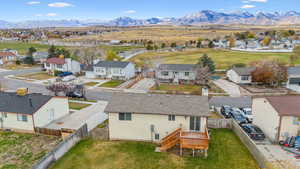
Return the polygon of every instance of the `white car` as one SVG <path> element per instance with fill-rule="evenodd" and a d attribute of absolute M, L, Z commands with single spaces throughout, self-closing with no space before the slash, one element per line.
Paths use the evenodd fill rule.
<path fill-rule="evenodd" d="M 253 117 L 252 110 L 251 108 L 241 108 L 242 115 L 247 119 L 247 121 L 251 123 L 253 121 Z"/>
<path fill-rule="evenodd" d="M 63 82 L 67 82 L 75 80 L 77 78 L 73 75 L 68 75 L 70 76 L 63 77 L 62 80 Z"/>

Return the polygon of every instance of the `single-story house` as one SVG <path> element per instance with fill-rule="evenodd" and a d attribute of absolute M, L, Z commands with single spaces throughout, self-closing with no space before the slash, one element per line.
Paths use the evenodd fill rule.
<path fill-rule="evenodd" d="M 81 71 L 81 67 L 79 62 L 74 60 L 70 58 L 48 58 L 44 64 L 44 67 L 49 74 L 53 74 L 56 72 L 54 71 L 66 72 L 79 73 Z"/>
<path fill-rule="evenodd" d="M 268 138 L 270 138 L 274 142 L 279 142 L 280 140 L 284 140 L 288 137 L 295 136 L 299 136 L 300 112 L 300 96 L 271 96 L 273 97 L 254 98 L 253 100 L 252 111 L 254 116 L 253 123 L 260 127 Z"/>
<path fill-rule="evenodd" d="M 109 118 L 109 138 L 112 140 L 125 140 L 148 141 L 158 142 L 169 134 L 180 128 L 184 131 L 191 131 L 205 133 L 207 130 L 207 119 L 209 115 L 209 110 L 208 97 L 202 96 L 167 95 L 161 94 L 143 94 L 121 93 L 114 93 L 109 103 L 105 110 Z"/>
<path fill-rule="evenodd" d="M 8 63 L 15 62 L 17 60 L 17 56 L 16 54 L 12 52 L 0 51 L 0 65 L 6 64 Z"/>
<path fill-rule="evenodd" d="M 287 86 L 285 86 L 289 89 L 300 93 L 300 67 L 289 67 L 288 70 L 288 77 Z"/>
<path fill-rule="evenodd" d="M 226 105 L 227 106 L 239 108 L 251 108 L 252 106 L 252 98 L 249 96 L 236 97 L 222 96 L 213 96 L 209 101 L 209 103 L 210 107 L 216 109 L 214 110 L 220 111 L 221 107 Z"/>
<path fill-rule="evenodd" d="M 33 133 L 35 131 L 35 127 L 43 127 L 55 120 L 69 114 L 68 98 L 64 97 L 58 97 L 50 96 L 39 94 L 34 94 L 36 93 L 21 95 L 16 93 L 6 92 L 0 92 L 0 129 L 9 129 L 22 132 L 29 132 Z"/>
<path fill-rule="evenodd" d="M 227 71 L 226 75 L 229 80 L 235 83 L 240 84 L 251 84 L 252 82 L 252 72 L 256 70 L 256 68 L 254 67 L 233 67 L 233 68 Z"/>
<path fill-rule="evenodd" d="M 37 62 L 42 63 L 46 62 L 49 54 L 48 52 L 35 52 L 33 55 L 33 57 L 36 63 Z"/>
<path fill-rule="evenodd" d="M 160 64 L 157 69 L 156 72 L 156 78 L 161 82 L 174 83 L 178 84 L 179 83 L 184 83 L 186 84 L 195 83 L 196 77 L 196 65 L 194 64 Z"/>
<path fill-rule="evenodd" d="M 116 79 L 127 80 L 132 78 L 135 77 L 135 73 L 136 71 L 135 66 L 134 64 L 130 62 L 114 61 L 99 61 L 99 62 L 93 65 L 89 65 L 84 67 L 86 68 L 82 71 L 84 71 L 87 78 L 99 78 L 112 79 Z"/>

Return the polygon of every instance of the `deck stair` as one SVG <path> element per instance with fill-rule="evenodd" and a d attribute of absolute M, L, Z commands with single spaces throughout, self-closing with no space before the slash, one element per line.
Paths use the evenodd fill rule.
<path fill-rule="evenodd" d="M 162 139 L 160 145 L 161 145 L 160 150 L 161 151 L 166 151 L 171 148 L 180 143 L 180 138 L 181 128 L 179 128 L 177 129 L 173 132 L 168 135 Z"/>

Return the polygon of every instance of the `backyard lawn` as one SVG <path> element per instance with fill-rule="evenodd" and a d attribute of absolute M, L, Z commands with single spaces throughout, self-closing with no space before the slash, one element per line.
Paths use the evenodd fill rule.
<path fill-rule="evenodd" d="M 29 78 L 27 79 L 41 80 L 45 80 L 50 79 L 55 77 L 53 76 L 52 76 L 45 72 L 37 72 L 39 73 L 35 73 L 20 75 L 18 75 L 18 77 Z"/>
<path fill-rule="evenodd" d="M 29 168 L 46 154 L 50 151 L 60 142 L 60 138 L 51 136 L 40 135 L 28 134 L 23 134 L 11 132 L 0 132 L 0 169 L 27 169 Z"/>
<path fill-rule="evenodd" d="M 212 130 L 209 152 L 207 160 L 202 157 L 190 157 L 192 156 L 183 157 L 170 153 L 158 153 L 154 152 L 155 146 L 154 144 L 141 142 L 133 142 L 121 141 L 117 142 L 95 140 L 89 139 L 82 141 L 73 148 L 52 167 L 52 169 L 80 169 L 84 168 L 95 169 L 149 169 L 257 169 L 259 168 L 256 162 L 245 146 L 241 142 L 237 136 L 232 131 L 225 129 Z"/>
<path fill-rule="evenodd" d="M 80 110 L 90 106 L 92 104 L 88 104 L 73 102 L 69 102 L 69 108 L 75 110 Z"/>
<path fill-rule="evenodd" d="M 191 50 L 180 52 L 150 52 L 138 55 L 130 60 L 134 62 L 138 65 L 141 66 L 146 64 L 150 64 L 154 65 L 158 63 L 181 64 L 193 64 L 197 63 L 198 59 L 206 52 L 210 58 L 211 57 L 214 61 L 216 63 L 217 69 L 225 69 L 229 68 L 232 64 L 239 63 L 243 63 L 248 64 L 254 61 L 265 60 L 277 60 L 284 63 L 289 63 L 289 53 L 256 53 L 244 52 L 216 49 L 194 49 L 196 50 Z M 295 63 L 300 65 L 300 59 Z"/>
<path fill-rule="evenodd" d="M 83 85 L 91 87 L 95 86 L 99 84 L 98 82 L 90 82 L 86 83 Z"/>
<path fill-rule="evenodd" d="M 202 90 L 201 86 L 195 85 L 185 85 L 181 84 L 177 85 L 161 83 L 157 89 L 155 86 L 151 88 L 151 90 L 155 90 L 168 91 L 172 91 L 185 92 L 189 92 L 194 93 L 192 92 L 197 92 L 201 94 L 201 88 Z"/>
<path fill-rule="evenodd" d="M 107 82 L 100 85 L 100 87 L 117 88 L 115 87 L 117 87 L 123 83 L 125 82 L 121 80 L 111 80 Z"/>

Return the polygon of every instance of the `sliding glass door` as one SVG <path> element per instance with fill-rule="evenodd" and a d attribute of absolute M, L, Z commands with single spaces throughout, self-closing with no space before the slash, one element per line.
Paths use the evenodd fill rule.
<path fill-rule="evenodd" d="M 190 131 L 200 131 L 200 128 L 201 124 L 200 126 L 201 121 L 201 117 L 199 117 L 191 116 L 190 119 Z"/>

